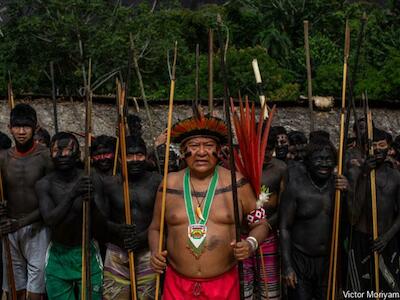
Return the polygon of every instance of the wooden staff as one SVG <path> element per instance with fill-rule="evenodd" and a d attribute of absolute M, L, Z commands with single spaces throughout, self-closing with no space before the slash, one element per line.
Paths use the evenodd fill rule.
<path fill-rule="evenodd" d="M 265 94 L 263 90 L 262 83 L 262 79 L 257 59 L 253 59 L 252 64 L 253 69 L 257 85 L 257 86 L 259 97 L 260 102 L 262 107 L 266 106 L 264 110 L 263 117 L 264 119 L 268 118 L 268 107 L 266 104 L 266 99 Z"/>
<path fill-rule="evenodd" d="M 235 234 L 236 242 L 241 242 L 240 229 L 240 223 L 239 210 L 238 197 L 235 166 L 234 158 L 233 141 L 233 134 L 230 114 L 229 103 L 228 104 L 229 98 L 228 83 L 225 62 L 225 57 L 223 49 L 223 43 L 221 31 L 222 24 L 222 20 L 219 14 L 217 18 L 218 30 L 217 30 L 220 49 L 220 58 L 221 72 L 223 80 L 224 86 L 224 100 L 225 116 L 228 129 L 228 133 L 229 157 L 229 162 L 231 175 L 232 197 L 233 205 L 234 209 L 235 229 Z M 240 299 L 243 300 L 244 298 L 244 283 L 243 268 L 243 264 L 240 260 L 238 263 L 238 267 L 240 286 Z"/>
<path fill-rule="evenodd" d="M 213 37 L 213 30 L 209 28 L 208 37 L 208 101 L 209 111 L 210 115 L 213 115 L 213 96 L 214 98 L 213 91 L 213 44 L 214 46 Z"/>
<path fill-rule="evenodd" d="M 310 121 L 310 132 L 314 131 L 314 118 L 313 109 L 312 90 L 312 86 L 311 65 L 310 59 L 309 38 L 309 24 L 308 20 L 304 20 L 304 32 L 305 52 L 306 56 L 307 76 L 307 83 L 308 101 L 309 105 Z"/>
<path fill-rule="evenodd" d="M 11 300 L 17 300 L 17 293 L 15 283 L 14 273 L 13 268 L 11 252 L 10 243 L 9 239 L 8 234 L 3 236 L 3 241 L 5 253 L 6 262 L 7 266 L 7 278 L 10 296 L 11 296 Z M 0 201 L 4 206 L 5 202 L 4 193 L 3 188 L 1 170 L 0 173 Z"/>
<path fill-rule="evenodd" d="M 335 197 L 335 201 L 332 232 L 331 251 L 330 259 L 329 276 L 327 295 L 327 299 L 335 300 L 336 288 L 337 261 L 338 253 L 339 236 L 340 220 L 341 198 L 341 191 L 336 188 Z M 338 175 L 343 175 L 343 164 L 344 142 L 345 113 L 346 107 L 346 94 L 347 72 L 349 55 L 350 45 L 350 28 L 346 20 L 345 38 L 344 59 L 343 73 L 342 90 L 342 102 L 340 122 L 340 136 L 338 156 Z"/>
<path fill-rule="evenodd" d="M 11 74 L 12 73 L 8 72 L 9 76 L 9 81 L 7 86 L 8 88 L 8 102 L 9 108 L 11 111 L 14 107 L 15 106 L 14 97 L 12 85 Z"/>
<path fill-rule="evenodd" d="M 125 89 L 123 88 L 121 83 L 117 82 L 118 105 L 119 119 L 119 140 L 120 148 L 122 173 L 123 185 L 123 192 L 125 212 L 125 223 L 131 225 L 132 223 L 131 211 L 130 202 L 129 188 L 128 175 L 127 164 L 126 141 L 126 134 L 125 101 Z M 129 253 L 128 251 L 129 261 L 129 267 L 131 290 L 131 299 L 135 300 L 137 299 L 136 288 L 136 282 L 134 260 L 134 254 L 131 250 Z"/>
<path fill-rule="evenodd" d="M 196 44 L 195 63 L 196 67 L 195 65 L 195 104 L 196 108 L 200 103 L 199 102 L 200 96 L 199 77 L 199 57 L 200 55 L 199 44 Z"/>
<path fill-rule="evenodd" d="M 82 234 L 82 275 L 81 300 L 92 299 L 91 279 L 90 260 L 90 201 L 83 201 L 83 211 Z M 85 175 L 90 177 L 90 153 L 92 130 L 92 123 L 91 119 L 92 109 L 92 93 L 90 88 L 91 74 L 91 60 L 89 60 L 88 77 L 85 89 L 85 107 L 86 111 L 85 120 L 85 146 L 84 150 L 85 158 Z"/>
<path fill-rule="evenodd" d="M 252 64 L 253 69 L 258 89 L 259 97 L 262 109 L 261 108 L 261 112 L 260 119 L 261 117 L 265 119 L 268 117 L 268 107 L 266 103 L 266 98 L 263 91 L 262 86 L 262 80 L 257 59 L 253 59 Z M 261 271 L 263 275 L 264 279 L 264 285 L 266 293 L 266 299 L 269 300 L 267 276 L 267 274 L 263 258 L 263 252 L 261 247 L 260 246 L 259 250 L 261 261 Z"/>
<path fill-rule="evenodd" d="M 51 61 L 50 64 L 50 68 L 52 87 L 52 91 L 53 109 L 54 123 L 55 133 L 58 133 L 58 126 L 57 111 L 56 92 L 55 85 L 54 72 L 54 68 L 53 61 Z"/>
<path fill-rule="evenodd" d="M 354 91 L 354 87 L 357 81 L 358 70 L 359 64 L 359 59 L 365 32 L 366 25 L 367 21 L 367 16 L 364 11 L 361 21 L 361 28 L 358 35 L 357 44 L 354 62 L 353 67 L 349 70 L 351 70 L 351 80 L 349 80 L 349 100 L 347 107 L 345 127 L 345 145 L 347 145 L 347 138 L 349 129 L 351 110 L 353 113 L 353 117 L 355 122 L 355 126 L 357 138 L 357 143 L 360 148 L 363 144 L 367 142 L 366 140 L 362 141 L 362 137 L 360 136 L 360 132 L 357 113 L 355 103 Z"/>
<path fill-rule="evenodd" d="M 377 210 L 376 187 L 376 170 L 371 168 L 370 175 L 371 201 L 372 206 L 373 236 L 374 242 L 378 237 L 378 229 Z M 368 141 L 369 145 L 369 155 L 372 156 L 374 155 L 374 151 L 372 143 L 373 141 L 373 129 L 372 114 L 368 106 L 368 100 L 366 95 L 365 97 L 365 102 L 367 114 Z M 374 262 L 375 284 L 375 290 L 377 294 L 380 292 L 379 285 L 380 287 L 379 278 L 379 255 L 377 251 L 374 251 Z M 380 299 L 377 296 L 376 299 Z"/>
<path fill-rule="evenodd" d="M 118 135 L 116 138 L 116 142 L 114 156 L 113 171 L 112 175 L 115 176 L 116 176 L 118 160 L 119 150 L 119 142 L 120 140 Z"/>
<path fill-rule="evenodd" d="M 177 40 L 174 47 L 174 56 L 171 77 L 170 89 L 168 118 L 167 127 L 167 135 L 164 165 L 163 187 L 162 194 L 161 214 L 160 221 L 160 228 L 159 243 L 158 248 L 160 254 L 163 251 L 164 237 L 164 225 L 165 213 L 166 199 L 167 185 L 168 169 L 170 141 L 171 132 L 172 124 L 173 106 L 175 89 L 176 73 L 177 49 Z M 156 286 L 155 299 L 157 300 L 159 299 L 160 285 L 160 274 L 157 274 L 156 281 Z"/>

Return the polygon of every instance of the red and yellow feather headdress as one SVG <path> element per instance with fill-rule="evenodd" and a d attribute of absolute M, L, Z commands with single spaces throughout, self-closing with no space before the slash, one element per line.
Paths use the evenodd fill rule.
<path fill-rule="evenodd" d="M 197 136 L 205 136 L 210 137 L 218 141 L 221 145 L 226 144 L 228 136 L 228 131 L 227 127 L 225 123 L 222 119 L 208 115 L 205 115 L 200 111 L 192 117 L 182 120 L 175 124 L 172 128 L 171 135 L 171 139 L 173 143 L 183 143 L 189 138 Z"/>

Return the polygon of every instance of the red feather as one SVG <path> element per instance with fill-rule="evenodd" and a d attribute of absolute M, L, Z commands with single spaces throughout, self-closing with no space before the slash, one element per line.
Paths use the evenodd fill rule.
<path fill-rule="evenodd" d="M 257 121 L 255 105 L 254 103 L 250 106 L 247 96 L 244 104 L 241 98 L 239 98 L 239 116 L 232 99 L 231 100 L 231 107 L 233 118 L 233 122 L 239 146 L 239 152 L 235 149 L 235 161 L 237 168 L 250 182 L 258 198 L 261 191 L 261 182 L 262 170 L 268 138 L 269 132 L 276 109 L 275 105 L 271 110 L 267 123 L 262 117 L 266 108 L 265 106 L 261 109 L 261 113 L 259 117 L 259 121 L 257 126 Z"/>

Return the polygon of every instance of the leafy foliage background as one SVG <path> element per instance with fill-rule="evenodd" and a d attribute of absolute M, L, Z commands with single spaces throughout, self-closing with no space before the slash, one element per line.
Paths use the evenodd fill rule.
<path fill-rule="evenodd" d="M 124 7 L 112 1 L 94 0 L 16 0 L 7 5 L 6 20 L 1 26 L 0 49 L 0 93 L 5 94 L 10 73 L 15 93 L 49 93 L 51 89 L 49 62 L 54 61 L 58 93 L 65 95 L 78 95 L 83 89 L 83 67 L 91 57 L 93 68 L 93 82 L 97 85 L 96 94 L 114 93 L 113 74 L 128 75 L 129 56 L 136 55 L 143 78 L 146 94 L 149 99 L 167 99 L 169 89 L 169 76 L 167 64 L 167 52 L 171 52 L 175 39 L 179 44 L 176 95 L 176 99 L 190 99 L 194 98 L 195 62 L 195 52 L 196 42 L 200 44 L 200 98 L 207 98 L 207 28 L 216 28 L 216 15 L 221 13 L 224 23 L 224 39 L 229 33 L 229 48 L 227 54 L 231 94 L 255 95 L 257 91 L 251 66 L 252 58 L 258 58 L 264 81 L 264 88 L 268 97 L 274 100 L 289 101 L 298 99 L 300 94 L 306 94 L 306 76 L 303 29 L 303 20 L 310 20 L 310 41 L 313 75 L 313 91 L 315 95 L 340 95 L 343 59 L 344 25 L 347 17 L 350 21 L 352 31 L 351 64 L 354 59 L 357 36 L 363 11 L 368 15 L 367 29 L 360 59 L 360 71 L 356 88 L 357 94 L 366 89 L 370 99 L 400 99 L 400 10 L 398 1 L 387 1 L 382 7 L 364 1 L 360 3 L 332 0 L 233 0 L 221 5 L 206 5 L 195 11 L 182 8 L 179 1 L 162 1 L 155 11 L 145 4 L 133 7 Z M 219 72 L 219 44 L 215 41 L 215 88 L 214 97 L 221 97 L 223 93 Z M 140 96 L 138 81 L 133 68 L 130 73 L 130 95 Z M 135 51 L 131 50 L 130 35 L 135 45 Z"/>

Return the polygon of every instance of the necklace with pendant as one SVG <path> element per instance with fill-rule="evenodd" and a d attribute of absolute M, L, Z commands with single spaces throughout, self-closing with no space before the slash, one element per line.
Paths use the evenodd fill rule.
<path fill-rule="evenodd" d="M 205 243 L 207 232 L 207 223 L 211 206 L 214 198 L 216 188 L 218 181 L 218 172 L 216 167 L 205 196 L 201 203 L 197 200 L 197 206 L 194 210 L 191 189 L 190 170 L 187 168 L 185 172 L 183 180 L 184 196 L 185 207 L 189 223 L 188 230 L 188 247 L 197 260 L 201 256 L 204 250 Z M 201 205 L 204 201 L 204 208 L 201 212 Z M 196 216 L 198 217 L 198 221 L 196 221 Z"/>
<path fill-rule="evenodd" d="M 204 196 L 203 197 L 201 201 L 200 202 L 197 196 L 197 193 L 195 189 L 191 180 L 190 181 L 191 187 L 194 193 L 197 204 L 196 209 L 195 211 L 198 218 L 200 220 L 204 221 L 204 216 L 203 218 L 202 210 L 201 208 L 204 201 L 206 197 L 206 195 Z"/>

